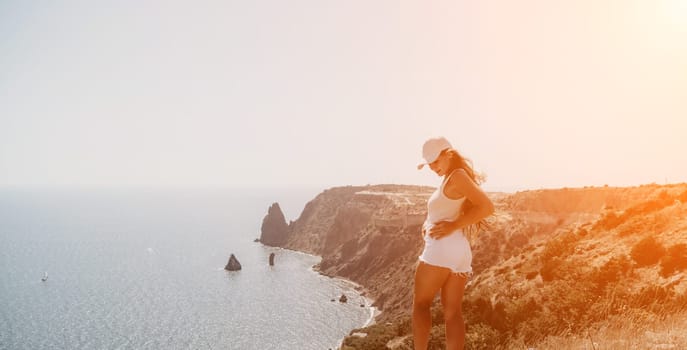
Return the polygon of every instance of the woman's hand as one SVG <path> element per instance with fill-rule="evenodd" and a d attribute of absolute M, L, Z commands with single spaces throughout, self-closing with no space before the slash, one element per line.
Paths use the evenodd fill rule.
<path fill-rule="evenodd" d="M 448 235 L 453 232 L 458 228 L 455 222 L 449 221 L 441 221 L 434 224 L 432 228 L 428 231 L 431 238 L 438 239 L 442 238 Z"/>

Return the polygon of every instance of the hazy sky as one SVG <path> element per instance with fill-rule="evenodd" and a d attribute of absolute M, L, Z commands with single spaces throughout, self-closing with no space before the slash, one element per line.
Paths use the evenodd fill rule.
<path fill-rule="evenodd" d="M 0 186 L 65 185 L 118 185 L 261 187 L 309 186 L 320 187 L 384 183 L 437 184 L 436 175 L 416 169 L 424 139 L 442 134 L 488 175 L 487 190 L 687 182 L 687 0 L 465 1 L 187 1 L 0 1 Z"/>

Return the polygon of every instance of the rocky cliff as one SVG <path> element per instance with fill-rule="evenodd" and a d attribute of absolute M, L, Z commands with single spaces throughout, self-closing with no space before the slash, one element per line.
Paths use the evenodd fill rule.
<path fill-rule="evenodd" d="M 352 280 L 364 286 L 369 296 L 376 300 L 375 305 L 381 309 L 402 310 L 407 304 L 409 288 L 403 288 L 401 293 L 384 287 L 392 276 L 400 276 L 407 283 L 411 282 L 412 271 L 421 246 L 420 227 L 426 213 L 426 201 L 433 189 L 429 187 L 396 185 L 338 187 L 326 190 L 307 204 L 299 218 L 289 225 L 283 247 L 318 255 L 323 258 L 317 268 L 323 274 L 342 277 Z M 272 214 L 268 213 L 264 221 L 273 221 Z"/>
<path fill-rule="evenodd" d="M 669 203 L 687 203 L 687 184 L 661 186 L 651 185 L 622 188 L 604 187 L 570 188 L 519 192 L 514 194 L 489 193 L 498 210 L 490 220 L 490 227 L 479 235 L 473 246 L 475 277 L 466 291 L 466 308 L 474 313 L 481 306 L 494 322 L 480 322 L 482 333 L 487 332 L 502 340 L 508 338 L 504 334 L 518 334 L 511 329 L 501 329 L 498 313 L 494 308 L 512 290 L 542 287 L 533 284 L 525 287 L 513 284 L 514 275 L 529 281 L 553 278 L 548 270 L 561 266 L 558 260 L 545 266 L 540 254 L 567 254 L 581 259 L 604 256 L 590 266 L 599 267 L 621 252 L 627 253 L 636 240 L 622 240 L 622 249 L 610 249 L 619 244 L 604 227 L 613 226 L 612 230 L 643 230 L 661 237 L 669 231 L 674 233 L 659 241 L 666 247 L 675 245 L 675 237 L 687 237 L 686 204 L 669 210 Z M 392 185 L 369 186 L 333 188 L 325 191 L 308 203 L 298 219 L 287 226 L 281 246 L 320 255 L 322 259 L 318 267 L 322 273 L 347 278 L 360 284 L 383 312 L 378 318 L 378 325 L 361 331 L 371 334 L 365 338 L 349 337 L 345 342 L 347 348 L 366 349 L 382 337 L 396 340 L 395 344 L 403 348 L 405 338 L 396 336 L 408 332 L 414 267 L 422 247 L 420 227 L 426 213 L 426 200 L 434 189 L 427 187 Z M 585 255 L 575 255 L 566 250 L 546 249 L 547 245 L 569 236 L 571 232 L 588 237 L 591 241 L 584 243 Z M 662 207 L 648 216 L 643 214 L 652 205 Z M 269 213 L 264 221 L 272 221 L 274 213 Z M 481 297 L 486 294 L 490 295 L 487 305 Z M 566 247 L 574 243 L 565 240 Z M 651 224 L 643 224 L 647 220 L 653 220 Z"/>
<path fill-rule="evenodd" d="M 288 234 L 289 228 L 286 222 L 285 217 L 278 203 L 273 203 L 269 208 L 267 214 L 262 223 L 260 240 L 263 244 L 271 246 L 279 246 L 284 244 Z"/>
<path fill-rule="evenodd" d="M 238 271 L 242 269 L 242 267 L 240 263 L 233 253 L 231 254 L 227 264 L 226 263 L 225 270 L 230 271 Z"/>

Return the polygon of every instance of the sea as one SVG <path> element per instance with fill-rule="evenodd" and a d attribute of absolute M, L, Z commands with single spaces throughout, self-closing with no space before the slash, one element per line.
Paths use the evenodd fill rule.
<path fill-rule="evenodd" d="M 312 189 L 157 189 L 134 188 L 6 188 L 0 190 L 0 349 L 302 349 L 337 349 L 343 337 L 352 330 L 372 322 L 374 311 L 369 300 L 360 295 L 352 282 L 320 275 L 312 268 L 321 258 L 299 252 L 266 246 L 253 241 L 259 237 L 262 221 L 271 203 L 279 201 L 289 220 L 295 220 L 307 202 L 318 193 Z M 242 265 L 241 271 L 230 272 L 223 269 L 232 253 Z M 275 266 L 267 264 L 270 253 L 275 253 Z M 347 296 L 348 303 L 338 302 L 342 294 Z"/>

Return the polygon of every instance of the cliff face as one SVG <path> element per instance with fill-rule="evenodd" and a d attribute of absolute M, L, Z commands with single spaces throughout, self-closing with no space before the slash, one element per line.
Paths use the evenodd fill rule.
<path fill-rule="evenodd" d="M 341 214 L 347 211 L 353 211 L 356 209 L 347 205 L 355 195 L 355 193 L 362 190 L 362 187 L 349 186 L 329 189 L 320 194 L 306 205 L 299 218 L 292 223 L 289 228 L 289 234 L 287 239 L 283 246 L 287 248 L 306 252 L 317 255 L 322 255 L 327 240 L 336 241 L 338 237 L 332 237 L 333 233 L 341 231 L 333 228 L 342 208 Z M 358 211 L 363 217 L 367 216 L 365 207 L 361 206 Z M 340 218 L 337 227 L 344 227 Z M 349 235 L 354 233 L 345 232 L 344 235 Z M 355 220 L 358 221 L 364 220 L 361 218 Z"/>
<path fill-rule="evenodd" d="M 378 308 L 391 310 L 402 309 L 409 299 L 408 288 L 403 288 L 401 293 L 385 287 L 392 278 L 400 278 L 406 283 L 410 283 L 414 267 L 422 241 L 419 233 L 426 211 L 426 201 L 433 189 L 428 187 L 395 185 L 378 185 L 374 186 L 342 187 L 329 189 L 320 194 L 306 205 L 300 217 L 288 226 L 287 238 L 281 246 L 287 248 L 319 255 L 322 259 L 318 268 L 322 274 L 342 277 L 352 280 L 364 286 L 375 301 Z"/>

